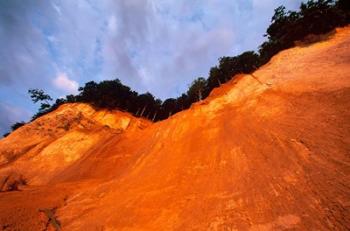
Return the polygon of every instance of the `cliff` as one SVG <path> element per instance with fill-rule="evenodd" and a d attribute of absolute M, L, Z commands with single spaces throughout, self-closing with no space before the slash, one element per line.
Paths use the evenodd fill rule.
<path fill-rule="evenodd" d="M 164 121 L 153 123 L 119 111 L 96 110 L 90 106 L 82 104 L 67 104 L 19 129 L 0 142 L 0 172 L 3 192 L 13 188 L 14 183 L 19 190 L 0 193 L 0 222 L 6 230 L 39 230 L 49 226 L 58 229 L 52 220 L 57 221 L 62 230 L 292 230 L 350 230 L 350 178 L 350 28 L 338 29 L 325 40 L 314 44 L 302 44 L 296 47 L 279 53 L 267 64 L 250 75 L 242 75 L 214 90 L 208 98 L 177 114 Z M 50 221 L 43 209 L 49 209 L 55 218 Z"/>

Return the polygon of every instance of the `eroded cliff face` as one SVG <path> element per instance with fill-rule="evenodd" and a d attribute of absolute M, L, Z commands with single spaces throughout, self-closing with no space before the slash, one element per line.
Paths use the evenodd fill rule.
<path fill-rule="evenodd" d="M 0 175 L 2 175 L 2 181 L 5 181 L 6 177 L 14 174 L 21 177 L 28 185 L 41 185 L 50 182 L 55 176 L 86 156 L 91 155 L 95 147 L 100 147 L 112 137 L 118 137 L 126 131 L 131 133 L 139 129 L 142 129 L 150 125 L 149 121 L 134 118 L 127 113 L 116 111 L 101 110 L 97 111 L 92 107 L 86 104 L 65 104 L 55 111 L 36 120 L 20 128 L 11 134 L 7 138 L 0 141 Z"/>
<path fill-rule="evenodd" d="M 21 191 L 4 192 L 0 194 L 0 224 L 10 230 L 39 230 L 45 228 L 48 218 L 42 209 L 50 209 L 63 230 L 296 230 L 350 230 L 350 178 L 350 28 L 339 29 L 326 40 L 315 44 L 296 47 L 279 53 L 266 65 L 251 75 L 243 75 L 215 90 L 207 99 L 168 119 L 154 124 L 120 112 L 96 111 L 89 106 L 80 104 L 66 105 L 22 128 L 0 141 L 0 171 L 3 176 L 14 174 L 13 178 L 25 179 L 27 185 L 20 187 Z M 56 227 L 51 221 L 49 226 Z"/>

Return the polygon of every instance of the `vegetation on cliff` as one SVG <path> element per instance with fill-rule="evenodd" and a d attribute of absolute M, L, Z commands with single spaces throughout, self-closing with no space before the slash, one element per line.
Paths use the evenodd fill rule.
<path fill-rule="evenodd" d="M 298 11 L 287 11 L 285 7 L 281 6 L 276 9 L 266 33 L 267 41 L 262 44 L 259 48 L 258 53 L 254 51 L 249 51 L 233 57 L 221 57 L 217 66 L 211 68 L 207 79 L 202 77 L 195 79 L 189 87 L 188 91 L 177 98 L 170 98 L 163 101 L 156 99 L 150 92 L 140 94 L 121 83 L 118 79 L 112 80 L 108 80 L 97 83 L 93 81 L 86 83 L 83 87 L 79 87 L 79 95 L 69 95 L 65 98 L 58 99 L 51 105 L 47 102 L 52 99 L 42 91 L 37 89 L 28 90 L 34 102 L 42 102 L 39 111 L 32 117 L 34 119 L 54 110 L 61 104 L 72 102 L 81 102 L 88 103 L 96 107 L 101 108 L 117 109 L 129 112 L 138 117 L 143 117 L 155 121 L 163 120 L 180 111 L 187 109 L 194 103 L 207 97 L 213 89 L 230 80 L 237 74 L 244 73 L 250 73 L 266 63 L 276 54 L 280 51 L 294 46 L 295 42 L 303 39 L 309 35 L 317 35 L 327 33 L 337 27 L 347 25 L 350 21 L 350 2 L 347 0 L 310 0 L 305 3 L 302 3 Z"/>

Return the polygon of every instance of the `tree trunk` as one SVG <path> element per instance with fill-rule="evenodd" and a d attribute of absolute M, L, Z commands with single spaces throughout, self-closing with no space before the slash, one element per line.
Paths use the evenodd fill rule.
<path fill-rule="evenodd" d="M 154 114 L 153 118 L 152 119 L 153 123 L 156 117 L 158 112 L 156 111 Z"/>
<path fill-rule="evenodd" d="M 155 118 L 156 119 L 158 112 L 159 111 L 156 111 L 153 116 L 152 120 L 154 123 Z"/>
<path fill-rule="evenodd" d="M 144 107 L 141 113 L 140 117 L 142 117 L 144 112 L 145 112 L 147 105 L 145 106 Z"/>

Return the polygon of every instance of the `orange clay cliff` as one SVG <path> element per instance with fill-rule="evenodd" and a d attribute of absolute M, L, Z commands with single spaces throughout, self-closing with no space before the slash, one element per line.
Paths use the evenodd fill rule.
<path fill-rule="evenodd" d="M 350 27 L 338 29 L 326 39 L 317 43 L 301 45 L 281 52 L 267 64 L 250 75 L 242 75 L 214 90 L 208 98 L 177 114 L 164 121 L 153 123 L 120 111 L 96 110 L 87 104 L 65 104 L 54 111 L 18 129 L 0 142 L 0 230 L 123 230 L 127 231 L 136 230 L 350 230 Z"/>

